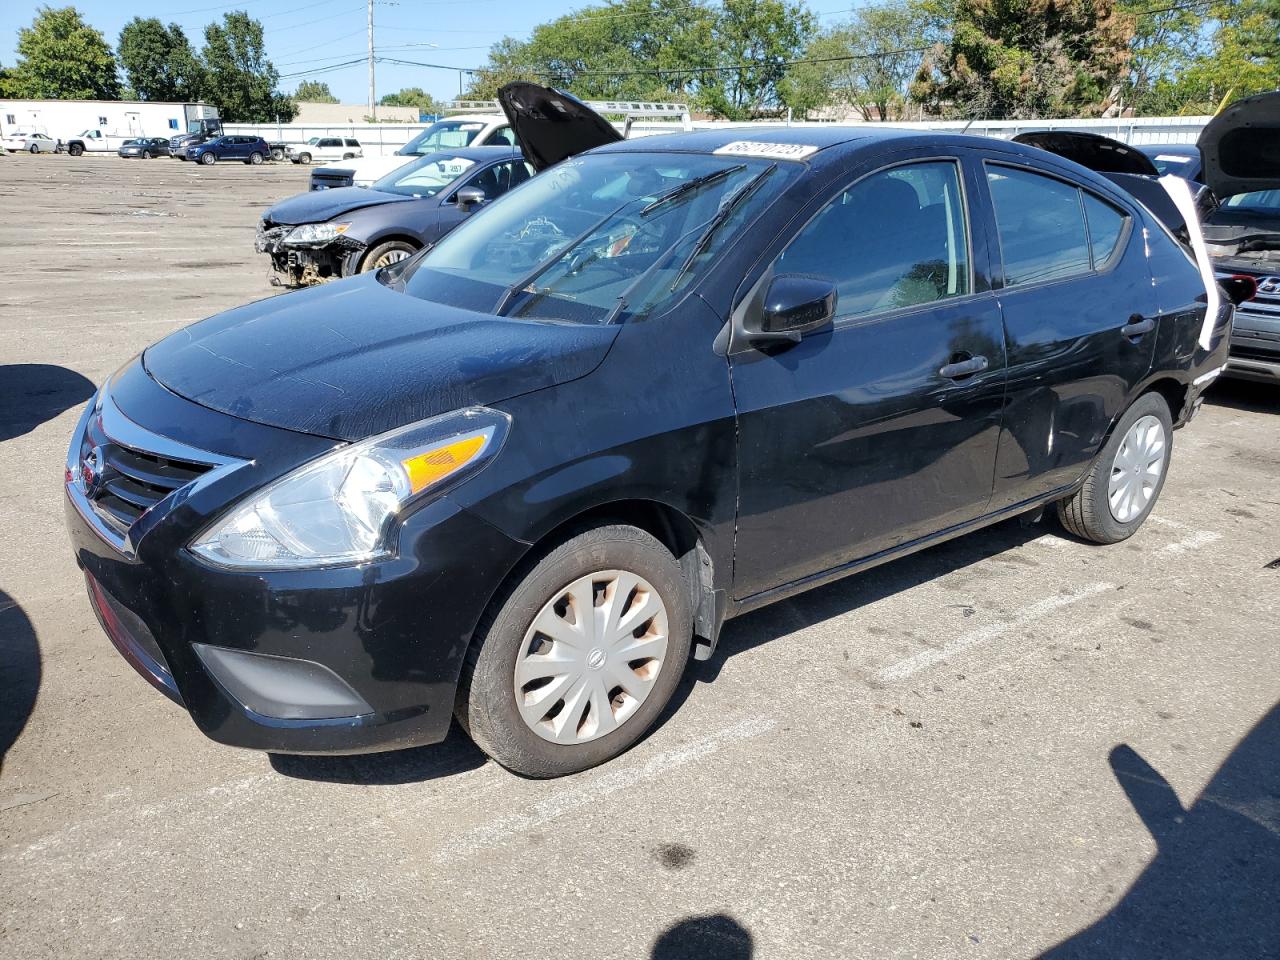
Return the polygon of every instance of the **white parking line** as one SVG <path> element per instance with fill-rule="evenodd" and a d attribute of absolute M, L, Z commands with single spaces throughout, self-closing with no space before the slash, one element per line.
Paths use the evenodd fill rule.
<path fill-rule="evenodd" d="M 935 648 L 930 648 L 881 669 L 876 676 L 881 683 L 887 684 L 902 680 L 980 644 L 986 643 L 1016 629 L 1029 625 L 1055 611 L 1085 598 L 1114 589 L 1114 584 L 1101 582 L 1086 585 L 1074 593 L 1051 596 L 1029 606 L 1013 619 L 979 628 Z"/>
<path fill-rule="evenodd" d="M 525 808 L 523 812 L 509 815 L 487 823 L 461 835 L 434 855 L 434 862 L 443 864 L 468 859 L 484 849 L 500 845 L 515 835 L 545 824 L 550 820 L 576 809 L 593 804 L 611 794 L 655 778 L 675 768 L 710 755 L 728 744 L 757 737 L 773 728 L 778 721 L 766 718 L 755 718 L 742 721 L 683 747 L 661 753 L 637 767 L 610 770 L 599 775 L 591 775 L 591 781 L 550 796 Z"/>
<path fill-rule="evenodd" d="M 1181 540 L 1166 545 L 1162 550 L 1167 553 L 1179 554 L 1197 549 L 1222 538 L 1222 534 L 1214 531 L 1203 530 L 1194 532 Z"/>

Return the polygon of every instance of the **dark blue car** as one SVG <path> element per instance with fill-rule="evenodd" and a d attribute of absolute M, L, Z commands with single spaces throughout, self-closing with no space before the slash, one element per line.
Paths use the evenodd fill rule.
<path fill-rule="evenodd" d="M 235 160 L 254 165 L 260 164 L 271 155 L 270 145 L 261 137 L 244 135 L 227 135 L 189 148 L 186 152 L 186 159 L 208 165 L 213 164 L 220 160 Z"/>

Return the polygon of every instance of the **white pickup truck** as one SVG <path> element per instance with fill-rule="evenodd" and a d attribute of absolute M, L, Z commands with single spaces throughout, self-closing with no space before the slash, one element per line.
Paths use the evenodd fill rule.
<path fill-rule="evenodd" d="M 86 152 L 101 153 L 115 153 L 126 141 L 138 138 L 139 134 L 120 135 L 106 133 L 98 128 L 91 128 L 68 140 L 66 144 L 67 152 L 73 156 L 79 156 Z"/>

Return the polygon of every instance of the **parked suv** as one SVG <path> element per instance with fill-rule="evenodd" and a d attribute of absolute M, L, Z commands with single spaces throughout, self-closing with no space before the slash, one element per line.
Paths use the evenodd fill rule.
<path fill-rule="evenodd" d="M 263 138 L 243 135 L 226 135 L 205 143 L 186 149 L 186 159 L 208 165 L 214 164 L 220 160 L 236 160 L 255 165 L 261 164 L 270 154 L 270 146 Z"/>
<path fill-rule="evenodd" d="M 1170 468 L 1174 429 L 1188 423 L 1226 354 L 1233 305 L 1195 258 L 1133 197 L 1097 174 L 1041 150 L 987 138 L 887 129 L 737 127 L 627 141 L 580 102 L 521 82 L 499 91 L 526 158 L 538 173 L 424 251 L 382 270 L 236 308 L 168 336 L 116 373 L 89 402 L 70 443 L 65 474 L 69 529 L 92 603 L 113 643 L 151 683 L 184 706 L 205 734 L 224 743 L 284 753 L 358 752 L 441 742 L 454 720 L 495 760 L 528 776 L 559 776 L 606 761 L 636 743 L 667 708 L 689 660 L 711 657 L 724 620 L 1005 519 L 1053 506 L 1073 535 L 1104 544 L 1129 538 L 1153 511 Z M 755 710 L 735 689 L 723 708 Z M 784 696 L 769 709 L 801 711 L 807 706 Z"/>
<path fill-rule="evenodd" d="M 363 152 L 358 139 L 347 137 L 313 137 L 304 144 L 290 144 L 286 146 L 286 155 L 292 162 L 300 164 L 309 164 L 316 160 L 324 161 L 333 160 L 347 160 L 362 157 Z"/>

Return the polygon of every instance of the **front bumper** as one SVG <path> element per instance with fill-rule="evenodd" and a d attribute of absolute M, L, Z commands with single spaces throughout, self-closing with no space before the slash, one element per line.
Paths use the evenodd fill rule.
<path fill-rule="evenodd" d="M 189 444 L 217 436 L 223 456 L 241 465 L 190 491 L 183 487 L 150 509 L 144 531 L 123 548 L 106 536 L 78 482 L 67 483 L 66 515 L 75 557 L 85 573 L 92 604 L 112 642 L 142 676 L 186 708 L 206 736 L 229 745 L 286 753 L 342 753 L 375 751 L 439 742 L 448 732 L 463 657 L 486 604 L 525 548 L 443 497 L 429 503 L 403 520 L 398 556 L 380 563 L 307 571 L 240 572 L 206 566 L 185 545 L 232 502 L 328 448 L 334 442 L 239 421 L 184 401 L 155 384 L 136 361 L 103 389 L 122 414 L 172 436 L 179 428 Z M 72 443 L 77 451 L 87 416 Z"/>

